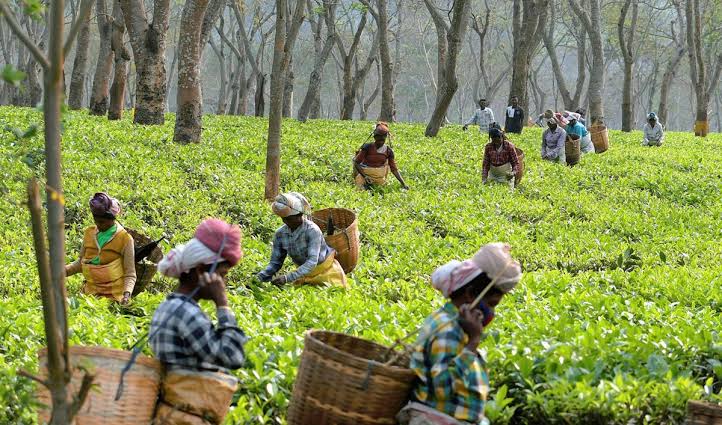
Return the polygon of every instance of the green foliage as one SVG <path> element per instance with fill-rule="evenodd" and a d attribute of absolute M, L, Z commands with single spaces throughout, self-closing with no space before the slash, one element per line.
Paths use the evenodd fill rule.
<path fill-rule="evenodd" d="M 15 67 L 10 64 L 6 64 L 2 69 L 1 73 L 2 79 L 6 83 L 16 87 L 19 87 L 22 80 L 26 79 L 26 73 L 22 71 L 15 69 Z"/>
<path fill-rule="evenodd" d="M 350 277 L 352 289 L 284 288 L 252 283 L 251 276 L 267 263 L 273 231 L 281 224 L 263 200 L 266 121 L 260 118 L 205 116 L 202 145 L 183 146 L 172 143 L 173 115 L 160 127 L 133 126 L 129 118 L 115 123 L 80 112 L 67 112 L 63 150 L 68 263 L 77 256 L 84 228 L 92 223 L 86 203 L 94 191 L 106 190 L 121 200 L 125 211 L 120 222 L 155 237 L 167 233 L 174 244 L 186 241 L 202 218 L 215 215 L 242 225 L 245 259 L 230 273 L 230 300 L 240 325 L 250 337 L 247 367 L 236 372 L 242 383 L 227 423 L 283 423 L 306 331 L 312 327 L 344 332 L 388 344 L 412 330 L 443 301 L 427 282 L 433 269 L 451 258 L 467 258 L 483 243 L 508 240 L 527 273 L 517 289 L 504 300 L 483 344 L 493 386 L 487 413 L 495 424 L 680 424 L 687 398 L 719 400 L 722 387 L 722 294 L 719 290 L 722 249 L 722 215 L 719 134 L 702 140 L 687 133 L 669 133 L 662 148 L 640 147 L 641 134 L 612 132 L 610 152 L 585 156 L 578 167 L 567 168 L 539 160 L 539 129 L 528 129 L 511 139 L 526 152 L 527 174 L 518 190 L 481 185 L 481 158 L 484 141 L 474 132 L 448 126 L 437 139 L 423 138 L 423 125 L 393 124 L 396 159 L 412 190 L 401 191 L 397 183 L 373 192 L 357 192 L 352 185 L 350 159 L 370 131 L 368 122 L 311 121 L 304 124 L 285 120 L 282 150 L 282 188 L 304 192 L 316 209 L 340 205 L 358 212 L 362 246 L 361 262 Z M 0 423 L 34 423 L 31 383 L 17 376 L 18 369 L 37 369 L 37 352 L 44 343 L 41 308 L 28 214 L 23 204 L 27 178 L 44 175 L 42 157 L 27 166 L 26 155 L 43 148 L 42 130 L 19 141 L 12 132 L 0 132 L 0 372 Z M 70 336 L 72 344 L 99 345 L 127 349 L 146 331 L 152 313 L 173 283 L 165 279 L 124 308 L 80 295 L 81 276 L 68 279 Z M 0 107 L 0 126 L 21 129 L 42 120 L 38 110 Z"/>

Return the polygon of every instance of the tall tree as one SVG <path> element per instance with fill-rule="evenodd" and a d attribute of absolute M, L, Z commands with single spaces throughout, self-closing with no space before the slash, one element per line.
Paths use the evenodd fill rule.
<path fill-rule="evenodd" d="M 425 137 L 435 137 L 444 122 L 450 104 L 458 88 L 457 67 L 458 57 L 469 22 L 471 4 L 470 0 L 456 0 L 450 12 L 451 18 L 450 23 L 446 20 L 432 0 L 423 0 L 431 16 L 437 33 L 437 73 L 438 85 L 434 110 L 425 131 Z"/>
<path fill-rule="evenodd" d="M 294 45 L 301 25 L 304 19 L 305 2 L 301 0 L 296 0 L 296 2 L 291 24 L 287 27 L 286 22 L 288 18 L 288 0 L 276 0 L 276 18 L 274 50 L 271 79 L 270 101 L 266 163 L 265 189 L 264 198 L 271 201 L 278 195 L 280 184 L 280 146 L 282 134 L 281 126 L 282 120 L 283 98 L 286 74 Z"/>
<path fill-rule="evenodd" d="M 381 108 L 379 120 L 389 122 L 394 121 L 394 63 L 391 56 L 389 42 L 389 29 L 388 4 L 387 0 L 375 0 L 376 8 L 373 7 L 369 0 L 361 0 L 363 4 L 367 7 L 377 24 L 378 32 L 379 53 L 381 70 Z"/>
<path fill-rule="evenodd" d="M 489 34 L 491 13 L 491 9 L 485 0 L 485 5 L 484 18 L 477 16 L 472 13 L 472 27 L 478 38 L 478 49 L 471 48 L 473 54 L 478 54 L 476 64 L 478 76 L 474 80 L 473 89 L 475 100 L 477 100 L 481 97 L 485 97 L 490 101 L 494 98 L 511 69 L 511 63 L 509 63 L 497 73 L 496 77 L 492 80 L 489 74 L 487 63 L 488 52 L 487 47 L 487 38 Z"/>
<path fill-rule="evenodd" d="M 121 5 L 127 30 L 130 38 L 136 70 L 135 108 L 134 123 L 139 124 L 158 125 L 164 123 L 164 116 L 167 93 L 165 59 L 166 37 L 170 13 L 170 0 L 154 0 L 153 5 L 153 13 L 150 22 L 147 15 L 145 0 L 121 0 Z"/>
<path fill-rule="evenodd" d="M 114 61 L 114 75 L 112 85 L 110 91 L 110 103 L 108 111 L 108 120 L 121 120 L 124 107 L 128 68 L 128 63 L 130 60 L 130 53 L 125 46 L 125 24 L 122 10 L 120 6 L 120 0 L 114 0 L 113 11 L 113 20 L 112 24 L 113 30 L 111 38 L 111 49 L 113 53 Z"/>
<path fill-rule="evenodd" d="M 43 69 L 44 90 L 43 95 L 43 108 L 45 143 L 48 245 L 46 244 L 38 185 L 33 179 L 28 186 L 29 203 L 41 290 L 47 347 L 48 375 L 46 379 L 30 376 L 49 389 L 52 403 L 50 425 L 68 425 L 82 406 L 86 397 L 92 386 L 93 376 L 86 374 L 77 394 L 72 394 L 68 385 L 73 374 L 68 353 L 68 332 L 66 308 L 65 271 L 64 199 L 62 185 L 61 152 L 61 107 L 63 96 L 63 77 L 64 59 L 80 27 L 89 15 L 81 12 L 72 26 L 64 43 L 64 0 L 53 0 L 50 4 L 47 18 L 49 33 L 47 56 L 20 26 L 5 1 L 0 1 L 0 11 L 15 35 L 28 49 Z M 85 0 L 81 6 L 81 10 L 90 11 Z"/>
<path fill-rule="evenodd" d="M 513 49 L 512 64 L 512 75 L 509 99 L 513 96 L 518 97 L 521 108 L 528 112 L 529 103 L 528 88 L 528 83 L 532 59 L 541 40 L 546 23 L 549 0 L 514 0 L 512 18 Z"/>
<path fill-rule="evenodd" d="M 668 125 L 668 103 L 669 93 L 677 70 L 686 52 L 685 23 L 685 17 L 680 4 L 679 0 L 672 0 L 676 11 L 677 19 L 671 21 L 670 26 L 672 39 L 669 50 L 673 49 L 674 53 L 669 57 L 667 65 L 665 69 L 660 87 L 660 95 L 658 113 L 659 119 L 664 125 Z M 675 24 L 677 24 L 677 30 L 675 30 Z"/>
<path fill-rule="evenodd" d="M 297 117 L 299 121 L 304 122 L 309 118 L 319 118 L 320 106 L 320 91 L 322 79 L 323 69 L 334 46 L 335 38 L 335 14 L 336 2 L 332 0 L 323 0 L 323 17 L 317 17 L 313 12 L 313 8 L 309 0 L 307 6 L 309 13 L 308 20 L 311 26 L 314 37 L 314 45 L 315 55 L 313 68 L 309 76 L 308 88 L 298 112 Z M 330 22 L 333 24 L 325 25 L 327 34 L 325 40 L 322 41 L 322 31 L 324 26 L 324 22 Z"/>
<path fill-rule="evenodd" d="M 589 107 L 589 116 L 592 124 L 598 123 L 604 125 L 604 110 L 603 99 L 605 67 L 602 32 L 601 17 L 601 0 L 589 0 L 589 12 L 581 8 L 578 0 L 568 0 L 571 9 L 578 19 L 589 37 L 592 53 L 592 61 L 588 91 Z"/>
<path fill-rule="evenodd" d="M 112 39 L 113 27 L 113 20 L 112 16 L 107 9 L 106 0 L 96 0 L 96 14 L 98 29 L 99 44 L 98 53 L 98 58 L 94 75 L 90 101 L 90 114 L 100 116 L 107 114 L 109 103 L 109 99 L 110 81 L 113 65 Z"/>
<path fill-rule="evenodd" d="M 549 7 L 550 14 L 547 28 L 543 33 L 543 41 L 552 66 L 552 70 L 558 87 L 559 94 L 561 95 L 565 110 L 574 111 L 579 108 L 585 82 L 586 82 L 586 32 L 582 26 L 576 33 L 577 26 L 573 26 L 568 30 L 575 35 L 576 47 L 577 72 L 575 89 L 573 95 L 569 90 L 557 53 L 557 45 L 554 38 L 557 4 L 553 1 Z"/>
<path fill-rule="evenodd" d="M 695 90 L 696 108 L 695 121 L 695 135 L 705 137 L 709 131 L 708 110 L 710 100 L 719 80 L 722 69 L 722 52 L 716 58 L 716 64 L 711 66 L 712 72 L 708 79 L 707 72 L 707 65 L 705 61 L 705 52 L 703 46 L 703 25 L 701 8 L 699 0 L 687 0 L 685 9 L 687 25 L 686 29 L 687 35 L 688 54 L 690 70 L 690 77 Z"/>
<path fill-rule="evenodd" d="M 83 105 L 84 92 L 87 69 L 89 44 L 90 44 L 90 19 L 88 14 L 88 19 L 84 20 L 78 33 L 76 48 L 71 77 L 71 82 L 69 90 L 68 103 L 69 108 L 75 110 L 81 109 Z M 91 1 L 91 11 L 93 4 Z"/>
<path fill-rule="evenodd" d="M 638 0 L 626 0 L 622 6 L 617 24 L 617 34 L 624 65 L 624 79 L 622 93 L 623 97 L 622 104 L 622 131 L 631 132 L 634 126 L 634 103 L 632 93 L 632 82 L 633 69 L 635 62 L 635 51 L 633 47 L 635 42 L 635 35 L 638 17 Z M 632 10 L 631 21 L 628 29 L 624 29 L 630 7 L 630 5 Z"/>

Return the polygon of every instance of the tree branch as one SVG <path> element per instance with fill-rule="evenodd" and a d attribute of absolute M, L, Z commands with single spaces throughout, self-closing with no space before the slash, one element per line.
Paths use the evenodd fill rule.
<path fill-rule="evenodd" d="M 72 47 L 74 41 L 81 26 L 87 22 L 88 20 L 90 12 L 93 6 L 93 0 L 82 0 L 78 15 L 69 32 L 63 48 L 63 56 L 66 57 L 69 53 Z"/>
<path fill-rule="evenodd" d="M 44 380 L 37 376 L 27 371 L 20 369 L 22 370 L 18 370 L 18 375 L 21 376 L 25 377 L 37 382 L 47 388 L 49 388 L 49 384 L 48 381 Z"/>
<path fill-rule="evenodd" d="M 18 38 L 28 49 L 36 60 L 46 72 L 50 67 L 50 63 L 44 54 L 34 42 L 30 38 L 26 32 L 22 29 L 16 20 L 13 13 L 8 7 L 6 0 L 0 0 L 0 13 L 5 16 L 5 18 L 9 25 L 12 31 Z"/>
<path fill-rule="evenodd" d="M 82 380 L 80 388 L 77 395 L 74 396 L 72 403 L 70 407 L 70 418 L 74 417 L 83 405 L 92 386 L 95 375 L 86 372 Z"/>

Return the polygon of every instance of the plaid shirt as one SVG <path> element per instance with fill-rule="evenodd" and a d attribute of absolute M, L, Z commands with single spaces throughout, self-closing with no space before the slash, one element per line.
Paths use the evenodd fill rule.
<path fill-rule="evenodd" d="M 478 423 L 484 419 L 483 412 L 489 390 L 489 381 L 484 361 L 480 354 L 469 351 L 465 346 L 468 342 L 468 337 L 458 323 L 458 310 L 452 302 L 447 302 L 443 307 L 430 315 L 426 320 L 411 357 L 410 368 L 414 370 L 418 378 L 413 394 L 415 400 L 462 421 Z"/>
<path fill-rule="evenodd" d="M 511 163 L 514 175 L 518 175 L 519 169 L 519 163 L 515 147 L 512 143 L 505 140 L 502 143 L 501 150 L 497 150 L 492 143 L 488 143 L 485 147 L 484 153 L 482 177 L 484 181 L 487 179 L 489 172 L 491 166 L 500 166 L 507 163 Z"/>
<path fill-rule="evenodd" d="M 304 218 L 302 225 L 293 232 L 286 224 L 277 230 L 274 237 L 271 258 L 269 265 L 257 275 L 260 281 L 270 281 L 275 273 L 281 269 L 287 255 L 291 257 L 292 261 L 299 267 L 286 275 L 286 282 L 292 282 L 305 276 L 326 259 L 333 250 L 326 243 L 322 232 L 316 224 Z"/>
<path fill-rule="evenodd" d="M 207 370 L 217 370 L 238 369 L 244 364 L 244 353 L 243 346 L 247 339 L 243 331 L 239 329 L 233 312 L 228 308 L 217 309 L 218 326 L 214 327 L 211 321 L 200 308 L 196 301 L 177 293 L 170 293 L 164 302 L 160 304 L 153 315 L 150 332 L 152 336 L 150 343 L 155 356 L 163 363 L 190 369 Z"/>
<path fill-rule="evenodd" d="M 477 109 L 472 117 L 463 124 L 465 125 L 478 124 L 480 132 L 484 133 L 488 133 L 489 127 L 491 123 L 495 122 L 493 111 L 487 107 L 483 109 Z"/>

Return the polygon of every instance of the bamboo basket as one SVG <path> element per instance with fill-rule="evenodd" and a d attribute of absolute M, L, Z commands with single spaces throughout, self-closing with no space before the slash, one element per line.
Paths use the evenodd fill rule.
<path fill-rule="evenodd" d="M 391 425 L 396 423 L 395 416 L 407 402 L 416 374 L 407 367 L 409 360 L 407 355 L 402 356 L 390 365 L 384 364 L 390 351 L 387 347 L 358 338 L 335 332 L 312 330 L 305 335 L 305 344 L 288 412 L 288 425 Z"/>
<path fill-rule="evenodd" d="M 163 257 L 163 253 L 160 247 L 156 247 L 146 259 L 139 263 L 135 263 L 136 271 L 136 283 L 132 295 L 135 296 L 147 289 L 151 282 L 157 271 L 157 265 Z M 133 229 L 126 228 L 126 231 L 133 237 L 136 248 L 147 244 L 153 241 L 149 237 Z"/>
<path fill-rule="evenodd" d="M 525 155 L 523 150 L 517 147 L 515 147 L 515 148 L 519 162 L 519 177 L 518 179 L 519 183 L 520 183 L 525 171 L 525 162 L 524 164 Z"/>
<path fill-rule="evenodd" d="M 602 153 L 608 150 L 609 146 L 608 134 L 608 130 L 606 126 L 602 124 L 596 123 L 591 126 L 589 130 L 591 134 L 592 143 L 595 149 L 595 153 Z"/>
<path fill-rule="evenodd" d="M 79 389 L 84 373 L 80 368 L 85 368 L 95 376 L 92 388 L 74 420 L 75 425 L 124 425 L 147 424 L 152 421 L 161 379 L 161 365 L 157 360 L 143 355 L 138 356 L 135 363 L 124 377 L 124 390 L 120 400 L 114 401 L 122 369 L 131 357 L 131 352 L 100 347 L 71 346 L 68 351 L 73 370 L 73 374 L 69 388 L 71 394 L 76 394 Z M 37 396 L 40 403 L 45 406 L 39 410 L 39 423 L 47 423 L 50 418 L 50 409 L 51 401 L 50 394 L 44 386 L 38 386 Z M 40 376 L 47 377 L 47 348 L 39 351 Z"/>
<path fill-rule="evenodd" d="M 709 121 L 696 121 L 694 126 L 694 130 L 695 136 L 704 137 L 708 136 L 709 130 Z"/>
<path fill-rule="evenodd" d="M 689 400 L 687 404 L 687 414 L 686 425 L 722 425 L 722 406 L 710 403 L 703 402 L 701 401 Z"/>
<path fill-rule="evenodd" d="M 160 400 L 153 424 L 172 424 L 176 425 L 185 424 L 222 424 L 227 413 L 239 380 L 230 375 L 216 372 L 183 370 L 169 370 L 163 378 Z"/>
<path fill-rule="evenodd" d="M 577 135 L 577 139 L 573 139 L 572 137 L 567 137 L 565 144 L 565 149 L 566 161 L 567 165 L 572 166 L 576 165 L 579 162 L 581 153 L 580 148 L 580 141 Z"/>
<path fill-rule="evenodd" d="M 326 243 L 336 251 L 336 257 L 343 269 L 347 274 L 354 270 L 358 262 L 359 256 L 359 237 L 358 222 L 356 218 L 356 214 L 351 210 L 343 208 L 328 208 L 313 212 L 312 216 L 313 220 L 320 228 L 324 235 Z M 329 216 L 332 218 L 334 226 L 337 230 L 333 235 L 327 235 L 327 224 Z"/>

